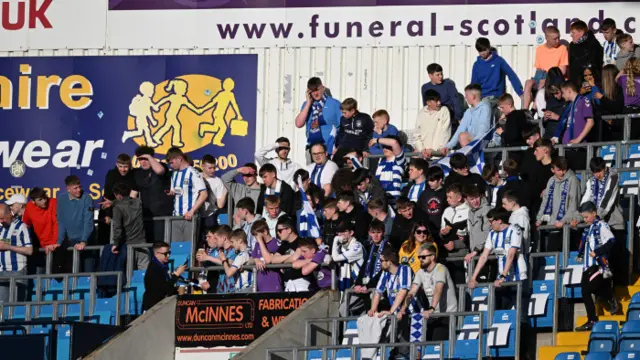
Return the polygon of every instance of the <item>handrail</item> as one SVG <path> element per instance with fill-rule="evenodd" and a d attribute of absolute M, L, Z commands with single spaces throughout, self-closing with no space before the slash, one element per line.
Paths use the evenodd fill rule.
<path fill-rule="evenodd" d="M 66 317 L 67 313 L 67 305 L 79 304 L 81 309 L 84 309 L 84 300 L 80 299 L 81 300 L 66 300 L 44 301 L 18 302 L 12 302 L 0 303 L 0 324 L 7 321 L 11 321 L 13 318 L 14 308 L 20 306 L 25 306 L 25 321 L 31 321 L 31 308 L 35 306 L 37 311 L 36 316 L 39 316 L 39 307 L 50 305 L 53 307 L 52 319 L 57 322 L 58 318 L 58 309 L 59 305 L 64 305 L 62 309 L 62 318 Z M 8 319 L 4 320 L 4 307 L 8 307 L 9 309 Z M 79 320 L 84 322 L 84 311 L 82 310 L 79 315 Z"/>
<path fill-rule="evenodd" d="M 631 123 L 631 119 L 633 119 L 640 118 L 640 113 L 635 113 L 637 114 L 623 114 L 609 115 L 605 115 L 601 117 L 604 120 L 613 120 L 624 119 L 623 134 L 623 139 L 628 140 L 630 137 Z"/>
<path fill-rule="evenodd" d="M 116 276 L 116 325 L 120 325 L 120 308 L 121 294 L 123 282 L 123 276 L 122 272 L 116 271 L 108 271 L 110 272 L 86 273 L 64 274 L 40 274 L 30 275 L 8 276 L 0 276 L 0 280 L 9 280 L 9 300 L 15 300 L 16 296 L 17 280 L 35 280 L 36 292 L 36 302 L 42 301 L 42 281 L 48 279 L 63 278 L 63 283 L 62 292 L 63 300 L 68 301 L 69 291 L 75 289 L 77 285 L 75 281 L 70 290 L 69 283 L 70 278 L 76 279 L 80 277 L 90 277 L 89 292 L 89 315 L 93 317 L 97 296 L 97 278 L 107 276 Z M 84 313 L 84 307 L 81 312 Z"/>
<path fill-rule="evenodd" d="M 266 359 L 270 360 L 275 353 L 292 353 L 292 360 L 296 360 L 300 358 L 298 353 L 319 350 L 322 352 L 322 359 L 325 360 L 332 358 L 327 355 L 331 350 L 350 349 L 351 351 L 351 359 L 356 359 L 357 349 L 368 348 L 379 348 L 379 360 L 388 360 L 386 352 L 386 348 L 391 347 L 409 347 L 410 349 L 409 359 L 416 359 L 418 354 L 417 352 L 417 348 L 431 345 L 440 346 L 439 357 L 440 360 L 444 359 L 443 347 L 444 343 L 443 341 L 431 341 L 427 342 L 403 343 L 386 343 L 364 344 L 338 345 L 311 346 L 297 347 L 292 347 L 272 348 L 266 350 Z"/>
<path fill-rule="evenodd" d="M 186 272 L 195 273 L 213 271 L 224 271 L 224 266 L 215 265 L 217 266 L 200 267 L 202 266 L 188 268 Z M 253 276 L 252 292 L 257 292 L 257 276 L 258 270 L 255 264 L 246 264 L 241 267 L 245 270 L 252 270 Z M 293 268 L 293 264 L 289 263 L 284 263 L 282 264 L 270 264 L 264 265 L 264 269 L 270 269 L 274 270 L 279 269 L 288 269 Z M 335 266 L 328 265 L 324 265 L 324 267 L 330 267 L 331 271 L 331 290 L 336 290 L 336 281 L 337 275 Z"/>
<path fill-rule="evenodd" d="M 310 343 L 311 331 L 311 327 L 313 324 L 320 323 L 331 324 L 331 345 L 338 345 L 338 324 L 346 322 L 356 320 L 363 315 L 358 316 L 354 316 L 322 318 L 313 318 L 305 319 L 305 345 Z M 389 317 L 391 320 L 389 331 L 390 335 L 390 342 L 394 344 L 396 340 L 397 326 L 397 318 L 394 314 Z"/>
<path fill-rule="evenodd" d="M 560 273 L 559 260 L 560 256 L 560 252 L 544 252 L 542 253 L 535 253 L 529 254 L 529 279 L 531 279 L 531 285 L 533 288 L 533 280 L 534 258 L 544 258 L 550 256 L 555 257 L 554 280 L 553 279 L 554 287 L 554 295 L 553 300 L 554 304 L 554 308 L 552 316 L 552 345 L 555 346 L 556 344 L 557 324 L 558 298 L 559 290 L 558 286 L 560 283 L 559 279 Z M 528 303 L 527 306 L 528 309 Z"/>

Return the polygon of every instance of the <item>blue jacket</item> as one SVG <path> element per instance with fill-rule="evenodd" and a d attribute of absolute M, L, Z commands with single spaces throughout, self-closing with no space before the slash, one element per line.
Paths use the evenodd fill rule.
<path fill-rule="evenodd" d="M 379 134 L 374 131 L 373 134 L 373 139 L 383 138 L 389 136 L 397 136 L 399 132 L 397 128 L 393 125 L 391 124 L 387 124 L 387 129 L 380 134 Z M 383 153 L 382 146 L 378 144 L 375 144 L 369 148 L 369 153 L 373 155 L 382 155 Z"/>
<path fill-rule="evenodd" d="M 106 244 L 103 248 L 100 258 L 99 267 L 99 272 L 103 272 L 118 271 L 122 272 L 122 285 L 124 286 L 126 282 L 126 272 L 127 246 L 120 246 L 118 254 L 113 254 L 111 250 L 112 244 Z M 117 276 L 101 276 L 97 278 L 97 286 L 115 286 L 117 283 Z"/>
<path fill-rule="evenodd" d="M 494 50 L 491 56 L 487 61 L 478 56 L 476 61 L 473 66 L 472 71 L 472 78 L 471 83 L 476 84 L 480 84 L 482 88 L 482 97 L 493 96 L 498 97 L 506 93 L 506 85 L 505 76 L 508 77 L 514 89 L 519 96 L 523 96 L 523 87 L 517 75 L 504 59 L 498 55 Z"/>
<path fill-rule="evenodd" d="M 79 199 L 70 199 L 69 193 L 65 193 L 57 198 L 58 239 L 58 244 L 61 244 L 66 238 L 73 244 L 81 242 L 88 242 L 93 231 L 94 207 L 91 197 L 85 192 Z"/>
<path fill-rule="evenodd" d="M 331 135 L 332 128 L 335 127 L 337 133 L 340 127 L 340 120 L 342 116 L 340 108 L 341 105 L 339 101 L 328 95 L 323 110 L 323 116 L 326 124 L 321 127 L 322 136 L 329 152 L 331 152 L 333 148 L 335 140 Z M 311 111 L 310 109 L 306 122 L 306 135 L 308 139 L 311 125 Z M 306 105 L 306 101 L 301 105 L 301 111 Z"/>
<path fill-rule="evenodd" d="M 421 90 L 422 99 L 423 105 L 426 105 L 426 101 L 425 92 L 431 89 L 437 91 L 440 96 L 440 102 L 449 109 L 451 118 L 455 120 L 460 120 L 462 117 L 462 109 L 460 101 L 458 101 L 458 92 L 454 82 L 449 79 L 444 79 L 443 83 L 437 85 L 430 82 L 423 84 Z"/>
<path fill-rule="evenodd" d="M 460 124 L 455 133 L 450 140 L 445 146 L 449 149 L 452 149 L 457 146 L 459 142 L 458 139 L 461 132 L 469 132 L 472 136 L 472 140 L 479 138 L 489 131 L 491 127 L 492 110 L 490 106 L 486 101 L 482 101 L 476 107 L 471 107 L 465 112 Z"/>

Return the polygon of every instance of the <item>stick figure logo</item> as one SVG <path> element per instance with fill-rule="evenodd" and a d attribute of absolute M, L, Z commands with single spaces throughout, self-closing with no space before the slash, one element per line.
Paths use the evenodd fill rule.
<path fill-rule="evenodd" d="M 24 162 L 20 160 L 17 160 L 11 164 L 10 169 L 10 174 L 14 177 L 19 178 L 23 176 L 24 176 L 26 170 L 26 166 Z"/>

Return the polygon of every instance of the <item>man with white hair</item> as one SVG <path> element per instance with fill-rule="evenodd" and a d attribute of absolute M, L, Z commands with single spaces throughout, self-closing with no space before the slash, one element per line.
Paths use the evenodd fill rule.
<path fill-rule="evenodd" d="M 22 219 L 25 209 L 27 202 L 27 198 L 22 194 L 15 194 L 9 198 L 6 202 L 7 205 L 9 205 L 11 211 L 15 217 Z"/>
<path fill-rule="evenodd" d="M 27 256 L 31 255 L 33 250 L 28 229 L 26 225 L 17 217 L 12 212 L 9 206 L 5 204 L 0 204 L 0 277 L 27 275 Z M 9 288 L 10 283 L 8 280 L 0 281 L 0 303 L 9 302 L 10 289 Z M 25 287 L 26 287 L 26 280 L 17 280 L 18 289 L 16 301 L 22 301 Z"/>

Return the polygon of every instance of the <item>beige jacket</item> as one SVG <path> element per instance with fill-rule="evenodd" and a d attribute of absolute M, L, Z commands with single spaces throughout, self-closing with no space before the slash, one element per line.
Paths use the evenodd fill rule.
<path fill-rule="evenodd" d="M 418 112 L 414 134 L 414 140 L 413 145 L 416 151 L 420 151 L 426 148 L 429 149 L 440 149 L 445 145 L 451 136 L 451 130 L 450 115 L 448 109 L 443 105 L 439 111 L 430 111 L 426 106 Z"/>

